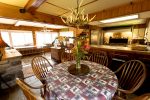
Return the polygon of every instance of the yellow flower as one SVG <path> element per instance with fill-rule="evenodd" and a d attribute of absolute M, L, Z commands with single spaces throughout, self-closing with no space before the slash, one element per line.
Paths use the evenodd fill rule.
<path fill-rule="evenodd" d="M 60 37 L 59 35 L 58 40 L 62 42 L 63 41 L 65 41 L 65 37 L 61 36 Z"/>

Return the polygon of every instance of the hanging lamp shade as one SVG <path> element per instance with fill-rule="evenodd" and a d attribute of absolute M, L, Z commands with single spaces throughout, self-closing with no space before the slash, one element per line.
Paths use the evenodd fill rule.
<path fill-rule="evenodd" d="M 1 33 L 0 34 L 0 48 L 2 48 L 9 47 L 7 43 L 4 42 L 2 38 Z"/>

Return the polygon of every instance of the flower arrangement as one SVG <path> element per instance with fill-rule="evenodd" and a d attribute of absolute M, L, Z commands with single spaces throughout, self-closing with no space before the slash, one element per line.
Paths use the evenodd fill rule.
<path fill-rule="evenodd" d="M 85 40 L 85 38 L 84 38 L 79 37 L 75 39 L 76 43 L 75 41 L 75 45 L 73 49 L 72 50 L 73 54 L 75 55 L 76 61 L 76 68 L 79 69 L 81 68 L 80 62 L 82 58 L 84 59 L 85 58 L 85 54 L 87 54 L 87 52 L 84 47 L 84 44 L 83 44 Z"/>

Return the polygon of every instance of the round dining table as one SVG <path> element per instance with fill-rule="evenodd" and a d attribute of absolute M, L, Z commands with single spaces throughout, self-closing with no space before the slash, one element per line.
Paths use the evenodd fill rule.
<path fill-rule="evenodd" d="M 47 80 L 48 85 L 48 89 L 52 91 L 57 95 L 57 99 L 60 100 L 100 100 L 111 100 L 115 93 L 117 89 L 118 85 L 118 80 L 116 76 L 113 71 L 112 71 L 107 67 L 97 63 L 89 61 L 81 60 L 81 64 L 85 64 L 85 65 L 89 66 L 90 70 L 91 71 L 87 74 L 82 76 L 77 76 L 73 75 L 68 72 L 68 67 L 77 62 L 75 61 L 70 61 L 64 62 L 54 66 L 55 67 L 51 69 L 47 75 L 46 82 Z"/>

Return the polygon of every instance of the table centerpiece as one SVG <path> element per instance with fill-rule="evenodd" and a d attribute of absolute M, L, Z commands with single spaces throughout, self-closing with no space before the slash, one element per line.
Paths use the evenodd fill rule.
<path fill-rule="evenodd" d="M 81 59 L 85 59 L 86 58 L 85 54 L 89 53 L 85 50 L 86 48 L 84 46 L 84 42 L 86 38 L 80 37 L 78 37 L 74 40 L 76 41 L 75 44 L 74 49 L 73 47 L 72 52 L 75 57 L 76 64 L 74 64 L 68 67 L 68 70 L 71 74 L 81 76 L 81 75 L 85 75 L 89 73 L 90 72 L 90 68 L 85 64 L 81 64 Z"/>

